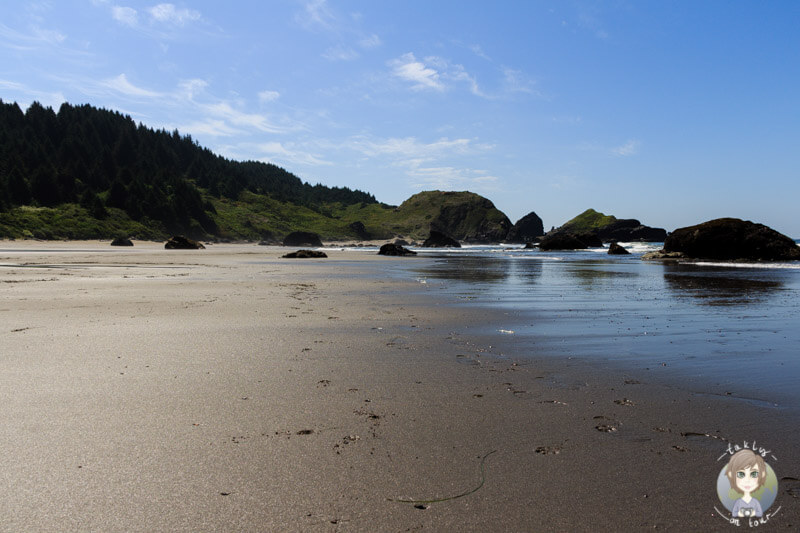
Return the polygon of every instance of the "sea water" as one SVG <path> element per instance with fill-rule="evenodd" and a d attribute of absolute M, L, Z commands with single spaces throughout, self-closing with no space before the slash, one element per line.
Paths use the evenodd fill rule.
<path fill-rule="evenodd" d="M 436 291 L 457 305 L 482 306 L 502 310 L 503 322 L 488 324 L 482 334 L 513 335 L 518 357 L 555 357 L 591 360 L 680 385 L 699 392 L 726 395 L 781 409 L 800 410 L 800 262 L 770 263 L 736 263 L 714 262 L 675 263 L 641 260 L 642 253 L 660 248 L 662 243 L 620 243 L 633 253 L 623 256 L 607 255 L 607 248 L 546 252 L 511 246 L 468 246 L 460 249 L 438 250 L 417 249 L 419 256 L 385 265 L 391 274 L 418 280 L 424 292 Z"/>

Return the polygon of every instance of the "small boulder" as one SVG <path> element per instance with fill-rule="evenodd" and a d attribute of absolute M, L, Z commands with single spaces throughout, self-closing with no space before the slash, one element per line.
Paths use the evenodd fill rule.
<path fill-rule="evenodd" d="M 397 256 L 404 256 L 417 255 L 417 253 L 413 251 L 408 249 L 403 246 L 396 243 L 386 243 L 380 247 L 378 255 Z"/>
<path fill-rule="evenodd" d="M 205 246 L 199 242 L 188 238 L 184 236 L 178 235 L 170 238 L 170 240 L 165 243 L 165 249 L 205 249 Z"/>
<path fill-rule="evenodd" d="M 428 239 L 426 239 L 422 245 L 424 247 L 437 247 L 435 248 L 449 247 L 460 248 L 461 246 L 459 242 L 441 232 L 435 230 L 431 230 Z"/>
<path fill-rule="evenodd" d="M 322 247 L 323 245 L 318 234 L 310 232 L 298 231 L 288 234 L 283 241 L 283 246 L 289 246 L 294 247 L 299 246 Z"/>
<path fill-rule="evenodd" d="M 689 258 L 728 260 L 750 260 L 763 261 L 800 260 L 800 247 L 790 238 L 764 225 L 733 218 L 719 218 L 693 226 L 677 229 L 665 238 L 663 253 L 678 252 Z"/>
<path fill-rule="evenodd" d="M 615 242 L 611 242 L 609 246 L 608 253 L 610 255 L 628 255 L 631 253 L 622 246 Z"/>
<path fill-rule="evenodd" d="M 126 237 L 117 237 L 109 244 L 112 246 L 134 246 L 133 242 L 128 238 Z"/>
<path fill-rule="evenodd" d="M 535 247 L 534 243 L 532 242 L 526 242 L 524 248 L 525 249 L 534 249 Z"/>
<path fill-rule="evenodd" d="M 282 256 L 282 258 L 298 258 L 302 259 L 309 258 L 326 258 L 328 257 L 324 252 L 313 250 L 302 249 L 295 252 L 288 253 Z"/>

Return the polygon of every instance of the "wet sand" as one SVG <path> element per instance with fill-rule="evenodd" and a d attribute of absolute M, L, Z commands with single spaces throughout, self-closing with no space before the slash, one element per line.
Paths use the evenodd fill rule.
<path fill-rule="evenodd" d="M 598 531 L 729 531 L 736 528 L 719 516 L 715 485 L 727 444 L 756 441 L 778 459 L 767 458 L 780 479 L 778 498 L 770 511 L 781 510 L 760 529 L 794 531 L 800 527 L 800 458 L 797 452 L 796 419 L 787 412 L 729 397 L 700 394 L 652 381 L 652 377 L 576 359 L 556 360 L 518 353 L 511 336 L 481 337 L 470 333 L 476 325 L 503 321 L 502 313 L 448 305 L 433 292 L 420 294 L 418 284 L 373 276 L 379 262 L 413 260 L 331 251 L 327 260 L 280 260 L 286 249 L 251 245 L 213 245 L 203 251 L 165 251 L 162 244 L 137 242 L 133 249 L 110 248 L 107 243 L 0 242 L 0 474 L 6 488 L 0 502 L 0 531 Z"/>

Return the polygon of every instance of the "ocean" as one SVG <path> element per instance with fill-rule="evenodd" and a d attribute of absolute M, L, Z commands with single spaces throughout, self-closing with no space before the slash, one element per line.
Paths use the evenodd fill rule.
<path fill-rule="evenodd" d="M 566 357 L 630 371 L 704 394 L 727 395 L 770 408 L 800 410 L 800 262 L 774 263 L 743 263 L 701 262 L 680 264 L 640 260 L 643 253 L 661 248 L 661 243 L 620 243 L 633 253 L 627 256 L 609 256 L 605 248 L 576 251 L 543 252 L 514 246 L 466 246 L 460 249 L 417 249 L 419 256 L 387 263 L 385 274 L 418 281 L 421 292 L 434 293 L 455 305 L 477 306 L 502 311 L 503 323 L 488 323 L 478 334 L 495 335 L 514 342 L 516 357 Z M 351 248 L 352 252 L 375 253 L 377 249 Z"/>

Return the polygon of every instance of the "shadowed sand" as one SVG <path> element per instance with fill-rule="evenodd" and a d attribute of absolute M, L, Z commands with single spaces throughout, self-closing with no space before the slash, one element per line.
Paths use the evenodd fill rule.
<path fill-rule="evenodd" d="M 648 382 L 649 378 L 576 360 L 555 360 L 519 353 L 508 337 L 488 338 L 470 334 L 471 326 L 494 322 L 502 329 L 502 315 L 447 303 L 434 292 L 420 293 L 418 284 L 373 275 L 380 262 L 410 260 L 332 251 L 328 260 L 280 260 L 286 249 L 241 245 L 213 245 L 202 251 L 166 251 L 161 244 L 137 242 L 133 249 L 110 249 L 107 243 L 1 242 L 0 250 L 0 475 L 6 488 L 0 502 L 0 531 L 598 531 L 730 531 L 732 527 L 718 515 L 715 482 L 727 444 L 759 439 L 779 459 L 771 463 L 781 480 L 775 515 L 763 529 L 793 531 L 800 527 L 800 480 L 795 418 L 783 411 L 731 398 L 704 395 Z"/>

